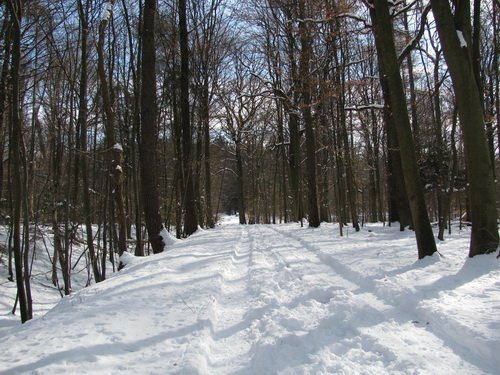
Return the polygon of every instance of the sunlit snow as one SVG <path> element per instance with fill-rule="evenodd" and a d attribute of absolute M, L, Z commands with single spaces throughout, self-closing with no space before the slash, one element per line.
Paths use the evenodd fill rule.
<path fill-rule="evenodd" d="M 470 230 L 454 228 L 452 236 L 437 245 L 441 254 L 418 262 L 414 235 L 411 231 L 399 232 L 399 226 L 367 225 L 359 233 L 344 227 L 344 237 L 340 237 L 337 224 L 323 224 L 315 230 L 298 224 L 239 226 L 236 217 L 226 217 L 215 229 L 199 231 L 186 240 L 170 241 L 165 253 L 144 258 L 128 257 L 127 267 L 104 282 L 81 290 L 62 300 L 46 313 L 47 305 L 53 305 L 59 293 L 39 277 L 34 284 L 35 311 L 41 311 L 36 319 L 21 326 L 9 313 L 12 306 L 15 286 L 8 281 L 2 267 L 0 334 L 0 374 L 34 373 L 41 374 L 371 374 L 497 374 L 500 367 L 500 265 L 494 254 L 467 259 Z M 35 261 L 35 272 L 40 272 L 46 250 L 41 250 Z"/>

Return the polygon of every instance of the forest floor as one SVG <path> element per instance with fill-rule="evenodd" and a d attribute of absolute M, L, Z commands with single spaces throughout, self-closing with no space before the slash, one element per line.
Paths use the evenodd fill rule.
<path fill-rule="evenodd" d="M 0 302 L 0 374 L 232 374 L 498 374 L 500 366 L 500 263 L 495 254 L 467 259 L 469 230 L 457 230 L 445 241 L 438 244 L 440 254 L 418 261 L 414 233 L 379 224 L 366 225 L 359 233 L 344 227 L 344 236 L 340 238 L 338 225 L 324 224 L 314 230 L 297 224 L 239 226 L 231 216 L 212 230 L 200 230 L 188 239 L 174 242 L 165 253 L 144 258 L 126 257 L 127 267 L 104 282 L 82 289 L 63 299 L 51 285 L 42 251 L 34 264 L 34 272 L 41 276 L 33 284 L 36 319 L 21 326 L 10 314 L 15 288 L 6 279 L 5 265 L 1 263 Z M 76 274 L 75 286 L 83 286 L 86 276 Z"/>

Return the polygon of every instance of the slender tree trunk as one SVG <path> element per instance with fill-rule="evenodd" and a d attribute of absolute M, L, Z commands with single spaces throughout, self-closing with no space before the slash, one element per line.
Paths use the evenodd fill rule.
<path fill-rule="evenodd" d="M 336 172 L 334 184 L 336 193 L 337 213 L 339 224 L 342 226 L 347 224 L 347 207 L 346 188 L 345 177 L 346 173 L 342 153 L 341 138 L 340 121 L 338 120 L 339 116 L 338 109 L 335 116 L 332 109 L 332 117 L 336 117 L 336 127 L 333 132 L 332 146 L 335 157 Z M 338 105 L 334 106 L 338 108 Z"/>
<path fill-rule="evenodd" d="M 110 153 L 109 157 L 114 186 L 113 193 L 116 206 L 116 213 L 118 224 L 118 252 L 121 256 L 126 250 L 126 229 L 127 227 L 123 194 L 123 149 L 121 144 L 115 142 L 115 113 L 112 103 L 110 90 L 104 64 L 104 43 L 105 31 L 109 22 L 114 2 L 106 3 L 108 7 L 104 16 L 99 25 L 99 36 L 97 48 L 98 56 L 98 74 L 101 87 L 101 95 L 102 95 L 105 118 L 106 140 Z M 97 269 L 97 259 L 94 259 L 95 265 Z"/>
<path fill-rule="evenodd" d="M 297 221 L 302 221 L 304 214 L 302 195 L 302 179 L 301 156 L 301 150 L 300 146 L 301 138 L 301 134 L 299 130 L 299 118 L 298 114 L 299 96 L 298 88 L 300 84 L 298 77 L 298 70 L 296 60 L 296 55 L 295 51 L 296 41 L 291 29 L 287 31 L 288 58 L 290 62 L 290 78 L 293 83 L 294 89 L 292 102 L 290 104 L 285 98 L 284 103 L 285 109 L 288 113 L 288 117 L 289 138 L 290 142 L 288 159 L 289 167 L 290 182 L 292 193 L 293 204 L 292 215 L 292 220 Z"/>
<path fill-rule="evenodd" d="M 342 91 L 338 103 L 338 108 L 340 119 L 340 129 L 342 141 L 342 147 L 343 151 L 346 175 L 347 191 L 347 195 L 353 228 L 354 228 L 356 232 L 360 231 L 357 209 L 357 201 L 356 197 L 357 193 L 357 189 L 355 183 L 352 163 L 351 150 L 348 137 L 347 122 L 344 103 L 345 103 L 345 93 L 343 77 L 339 77 L 341 82 Z"/>
<path fill-rule="evenodd" d="M 212 187 L 211 164 L 211 150 L 210 129 L 209 106 L 209 90 L 208 83 L 206 80 L 203 85 L 202 106 L 202 127 L 204 143 L 204 171 L 205 207 L 207 227 L 214 228 L 215 226 L 213 215 L 212 202 Z"/>
<path fill-rule="evenodd" d="M 179 8 L 179 37 L 181 66 L 180 77 L 180 105 L 182 128 L 183 169 L 184 177 L 184 206 L 185 210 L 184 223 L 184 236 L 188 236 L 192 234 L 197 230 L 198 222 L 196 212 L 196 200 L 194 188 L 192 161 L 191 148 L 192 150 L 192 136 L 190 116 L 189 97 L 189 62 L 188 39 L 186 7 L 187 9 L 186 0 L 178 0 Z"/>
<path fill-rule="evenodd" d="M 23 0 L 11 0 L 8 4 L 12 19 L 12 35 L 11 86 L 11 127 L 9 147 L 11 152 L 12 184 L 12 217 L 13 239 L 13 247 L 17 288 L 17 293 L 21 315 L 22 324 L 32 318 L 25 281 L 27 264 L 24 262 L 23 249 L 21 243 L 21 214 L 23 195 L 22 170 L 23 166 L 21 159 L 21 146 L 22 126 L 20 112 L 20 79 L 21 47 L 21 24 L 23 12 Z"/>
<path fill-rule="evenodd" d="M 493 1 L 493 23 L 492 21 L 493 29 L 493 56 L 492 69 L 494 73 L 494 89 L 495 93 L 494 95 L 496 119 L 497 143 L 500 144 L 500 68 L 499 63 L 500 47 L 498 38 L 499 32 L 498 18 L 499 16 L 500 3 L 497 1 Z"/>
<path fill-rule="evenodd" d="M 6 131 L 4 125 L 5 116 L 7 105 L 7 90 L 10 58 L 11 52 L 11 22 L 6 13 L 6 17 L 3 23 L 4 35 L 4 51 L 2 69 L 0 75 L 0 201 L 3 196 L 4 188 L 4 139 L 7 132 Z"/>
<path fill-rule="evenodd" d="M 375 40 L 381 72 L 381 79 L 386 79 L 390 100 L 389 104 L 393 115 L 399 122 L 396 128 L 396 133 L 400 149 L 403 172 L 417 243 L 419 259 L 432 254 L 437 250 L 425 203 L 423 190 L 420 179 L 415 153 L 403 87 L 396 55 L 391 17 L 388 3 L 384 0 L 373 0 L 374 7 L 370 9 L 370 13 L 374 27 Z"/>
<path fill-rule="evenodd" d="M 463 136 L 468 172 L 472 225 L 472 229 L 469 256 L 493 252 L 498 248 L 499 238 L 497 224 L 496 195 L 491 163 L 489 156 L 485 133 L 483 112 L 478 85 L 474 73 L 470 48 L 470 36 L 467 25 L 470 17 L 464 9 L 457 26 L 448 1 L 430 0 L 444 54 L 454 86 Z M 459 39 L 460 32 L 465 46 Z M 467 7 L 466 3 L 461 5 Z"/>
<path fill-rule="evenodd" d="M 310 60 L 312 57 L 312 52 L 309 27 L 306 21 L 302 21 L 299 25 L 300 41 L 301 46 L 300 63 L 300 73 L 302 96 L 302 111 L 305 129 L 306 143 L 306 155 L 308 196 L 308 218 L 310 227 L 319 227 L 320 221 L 318 207 L 317 181 L 316 170 L 316 145 L 314 125 L 311 113 L 311 91 L 310 82 L 311 78 L 310 67 Z M 303 20 L 305 17 L 305 0 L 299 0 L 299 13 Z"/>
<path fill-rule="evenodd" d="M 374 155 L 372 141 L 371 139 L 367 121 L 360 121 L 361 129 L 362 127 L 364 141 L 366 150 L 366 156 L 368 169 L 368 190 L 369 200 L 368 204 L 369 208 L 369 222 L 377 222 L 377 183 L 376 176 L 375 172 L 376 168 Z M 371 115 L 370 118 L 374 118 Z"/>
<path fill-rule="evenodd" d="M 417 160 L 419 159 L 421 154 L 420 135 L 420 129 L 418 120 L 417 115 L 417 103 L 415 86 L 415 82 L 413 70 L 413 61 L 411 52 L 409 52 L 406 59 L 407 66 L 408 72 L 408 79 L 410 99 L 411 128 L 413 133 L 413 138 L 415 146 L 415 149 Z M 405 11 L 403 20 L 404 22 L 405 31 L 409 33 L 408 17 Z"/>
<path fill-rule="evenodd" d="M 140 129 L 141 125 L 140 100 L 141 100 L 140 90 L 141 88 L 139 74 L 141 68 L 141 62 L 134 53 L 133 34 L 128 9 L 125 0 L 122 0 L 122 6 L 124 13 L 128 39 L 128 45 L 130 52 L 129 58 L 130 60 L 130 70 L 132 74 L 133 84 L 133 91 L 132 106 L 133 110 L 132 119 L 132 129 L 130 133 L 130 154 L 132 169 L 133 203 L 134 207 L 136 244 L 135 251 L 135 256 L 144 256 L 144 247 L 142 237 L 142 216 L 141 193 L 139 177 L 140 169 L 138 165 L 137 148 L 141 143 Z M 143 16 L 142 15 L 142 2 L 140 2 L 139 21 L 138 29 L 141 33 Z M 138 42 L 138 50 L 142 51 L 142 44 L 140 40 Z"/>
<path fill-rule="evenodd" d="M 236 171 L 237 177 L 238 199 L 239 223 L 242 224 L 247 224 L 246 215 L 246 206 L 244 190 L 243 162 L 242 158 L 240 141 L 238 139 L 235 143 L 235 153 L 237 170 Z"/>
<path fill-rule="evenodd" d="M 84 219 L 86 231 L 86 241 L 92 264 L 97 266 L 93 268 L 94 275 L 96 282 L 101 281 L 101 275 L 97 265 L 98 263 L 93 239 L 92 218 L 92 212 L 90 194 L 90 189 L 88 172 L 87 137 L 87 111 L 88 103 L 87 96 L 88 74 L 87 70 L 88 54 L 87 50 L 88 48 L 88 4 L 83 4 L 82 0 L 78 0 L 78 9 L 80 21 L 81 35 L 81 63 L 79 94 L 79 106 L 78 119 L 80 134 L 79 138 L 80 142 L 79 148 L 83 154 L 80 160 L 80 166 L 82 181 L 82 193 L 84 212 Z"/>
<path fill-rule="evenodd" d="M 456 143 L 455 137 L 457 124 L 457 117 L 455 114 L 453 117 L 452 128 L 450 134 L 451 156 L 451 166 L 450 171 L 447 176 L 448 180 L 446 187 L 446 189 L 443 187 L 442 197 L 442 212 L 439 218 L 439 226 L 438 239 L 442 241 L 444 240 L 444 234 L 446 227 L 447 221 L 448 223 L 451 204 L 454 188 L 454 182 L 457 172 L 458 167 Z"/>

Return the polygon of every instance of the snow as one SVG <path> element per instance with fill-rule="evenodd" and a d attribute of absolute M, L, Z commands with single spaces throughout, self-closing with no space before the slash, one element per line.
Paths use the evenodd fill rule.
<path fill-rule="evenodd" d="M 105 9 L 102 16 L 101 20 L 104 21 L 109 21 L 110 18 L 112 13 L 113 7 L 113 1 L 109 1 L 105 3 Z"/>
<path fill-rule="evenodd" d="M 461 49 L 462 48 L 467 48 L 467 43 L 465 39 L 462 31 L 458 30 L 456 30 L 459 41 Z"/>
<path fill-rule="evenodd" d="M 41 374 L 293 374 L 497 374 L 500 366 L 500 265 L 494 254 L 467 258 L 470 231 L 454 229 L 451 237 L 438 245 L 440 254 L 418 262 L 413 232 L 399 232 L 399 226 L 367 225 L 358 233 L 351 230 L 348 237 L 340 237 L 338 225 L 324 224 L 314 229 L 295 224 L 239 226 L 235 216 L 225 216 L 215 229 L 199 231 L 187 239 L 172 241 L 164 253 L 144 258 L 127 255 L 127 266 L 104 282 L 85 288 L 61 300 L 49 311 L 24 325 L 14 324 L 8 313 L 6 282 L 1 284 L 0 347 L 2 358 L 0 374 L 34 373 Z M 56 301 L 36 299 L 35 310 Z"/>
<path fill-rule="evenodd" d="M 165 227 L 162 227 L 162 230 L 160 231 L 160 235 L 162 238 L 164 243 L 168 250 L 169 247 L 175 245 L 175 244 L 180 241 L 172 235 L 167 231 Z"/>

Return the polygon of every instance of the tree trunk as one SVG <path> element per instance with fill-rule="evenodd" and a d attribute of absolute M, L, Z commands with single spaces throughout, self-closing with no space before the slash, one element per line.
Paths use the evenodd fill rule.
<path fill-rule="evenodd" d="M 4 126 L 5 120 L 4 122 L 7 105 L 6 106 L 9 66 L 11 51 L 11 21 L 7 16 L 4 21 L 3 30 L 4 28 L 4 51 L 2 69 L 0 75 L 0 202 L 2 198 L 4 190 L 4 149 L 5 151 L 4 143 L 4 139 L 7 132 L 6 131 Z"/>
<path fill-rule="evenodd" d="M 457 29 L 450 6 L 448 1 L 430 0 L 438 32 L 455 91 L 464 143 L 468 173 L 471 213 L 472 219 L 472 230 L 469 253 L 471 257 L 477 255 L 496 251 L 499 243 L 499 238 L 497 225 L 496 196 L 491 161 L 489 157 L 484 126 L 483 111 L 478 86 L 474 74 L 470 44 L 470 36 L 467 25 L 468 19 L 467 14 L 462 15 Z M 462 41 L 458 39 L 460 34 Z"/>
<path fill-rule="evenodd" d="M 142 41 L 142 58 L 141 71 L 142 75 L 141 98 L 141 123 L 140 154 L 142 194 L 146 226 L 150 243 L 154 254 L 163 252 L 165 244 L 162 237 L 161 232 L 163 228 L 159 205 L 159 196 L 157 182 L 157 162 L 156 158 L 158 133 L 156 120 L 156 79 L 155 24 L 156 0 L 146 0 L 144 5 L 143 18 Z"/>
<path fill-rule="evenodd" d="M 240 224 L 247 224 L 246 217 L 246 207 L 244 189 L 243 163 L 241 152 L 240 140 L 239 142 L 238 139 L 235 143 L 236 164 L 237 168 L 236 172 L 237 176 L 238 201 L 239 221 Z"/>
<path fill-rule="evenodd" d="M 500 72 L 499 61 L 500 49 L 498 37 L 499 33 L 499 26 L 497 21 L 498 19 L 500 4 L 498 1 L 493 1 L 493 16 L 492 14 L 493 22 L 493 48 L 494 52 L 493 54 L 492 69 L 494 76 L 494 89 L 495 93 L 494 95 L 496 119 L 497 143 L 500 144 Z"/>
<path fill-rule="evenodd" d="M 392 23 L 388 3 L 384 0 L 373 0 L 374 8 L 369 9 L 374 27 L 375 40 L 381 72 L 381 79 L 386 79 L 390 101 L 389 105 L 393 115 L 399 122 L 396 128 L 396 133 L 401 154 L 401 161 L 406 189 L 409 200 L 411 214 L 416 237 L 419 259 L 432 254 L 437 250 L 425 203 L 423 190 L 420 179 L 412 136 L 411 129 L 399 67 L 395 48 Z"/>
<path fill-rule="evenodd" d="M 351 149 L 348 136 L 346 115 L 344 105 L 345 101 L 344 79 L 343 77 L 339 77 L 342 87 L 340 96 L 338 100 L 338 108 L 340 120 L 340 129 L 342 141 L 342 147 L 343 151 L 346 175 L 347 191 L 347 195 L 353 228 L 354 228 L 356 232 L 360 231 L 357 209 L 357 198 L 356 200 L 357 191 L 354 179 L 353 167 L 352 164 Z"/>
<path fill-rule="evenodd" d="M 183 170 L 184 176 L 184 206 L 185 210 L 184 221 L 184 236 L 188 236 L 192 234 L 197 230 L 198 224 L 196 209 L 196 199 L 194 189 L 193 173 L 191 152 L 192 144 L 192 135 L 190 117 L 189 94 L 189 62 L 188 39 L 186 7 L 186 0 L 179 0 L 179 37 L 181 66 L 180 73 L 180 105 L 182 129 Z"/>
<path fill-rule="evenodd" d="M 23 249 L 21 243 L 21 214 L 23 194 L 22 173 L 23 165 L 21 159 L 21 146 L 22 126 L 20 112 L 20 79 L 21 47 L 21 25 L 23 10 L 23 0 L 14 0 L 7 3 L 12 16 L 12 35 L 11 86 L 11 127 L 9 147 L 11 152 L 12 188 L 12 217 L 13 245 L 17 289 L 17 293 L 21 315 L 21 319 L 22 323 L 32 319 L 31 310 L 31 306 L 29 306 L 28 292 L 24 280 L 26 273 L 26 269 L 29 265 L 24 262 Z"/>
<path fill-rule="evenodd" d="M 98 73 L 101 89 L 105 118 L 106 141 L 108 146 L 111 171 L 114 185 L 113 193 L 116 206 L 116 213 L 118 224 L 118 254 L 121 256 L 126 250 L 126 219 L 123 195 L 123 149 L 121 145 L 115 141 L 115 112 L 113 108 L 110 91 L 106 74 L 104 62 L 104 41 L 105 31 L 110 19 L 114 2 L 107 3 L 108 8 L 104 16 L 99 25 L 99 36 L 97 48 L 98 56 Z M 92 267 L 97 269 L 97 259 L 94 259 L 95 266 Z"/>
<path fill-rule="evenodd" d="M 87 94 L 88 74 L 87 70 L 88 56 L 87 50 L 88 28 L 88 2 L 84 8 L 83 0 L 78 0 L 78 9 L 80 21 L 81 35 L 81 68 L 80 75 L 79 98 L 78 127 L 80 131 L 79 139 L 80 143 L 79 147 L 83 155 L 80 160 L 80 167 L 82 179 L 82 193 L 84 213 L 84 219 L 86 231 L 86 241 L 91 260 L 96 259 L 96 253 L 93 240 L 92 217 L 92 212 L 90 196 L 90 189 L 88 172 L 87 151 L 87 109 L 88 105 Z M 100 281 L 101 277 L 98 267 L 92 269 L 97 283 Z"/>
<path fill-rule="evenodd" d="M 211 164 L 211 153 L 210 130 L 209 105 L 209 89 L 208 82 L 205 81 L 203 86 L 202 101 L 202 127 L 204 143 L 204 147 L 203 151 L 204 155 L 204 171 L 205 207 L 206 223 L 208 228 L 214 228 L 215 226 L 213 215 L 212 203 Z"/>
<path fill-rule="evenodd" d="M 318 207 L 317 181 L 316 172 L 316 145 L 314 125 L 311 113 L 311 91 L 310 82 L 311 78 L 310 67 L 310 60 L 312 57 L 312 52 L 309 27 L 306 21 L 301 21 L 299 25 L 300 42 L 302 50 L 300 56 L 300 71 L 302 102 L 302 111 L 305 129 L 306 143 L 306 156 L 308 196 L 308 218 L 310 227 L 319 227 L 320 221 Z M 300 15 L 304 20 L 305 14 L 305 7 L 304 0 L 299 0 L 299 11 Z"/>
<path fill-rule="evenodd" d="M 413 132 L 413 138 L 415 146 L 415 151 L 417 160 L 420 158 L 421 152 L 420 128 L 417 116 L 417 102 L 413 69 L 413 64 L 411 50 L 407 56 L 406 60 L 408 72 L 408 79 L 410 99 L 411 128 Z M 405 30 L 409 35 L 408 15 L 406 11 L 403 19 Z"/>
<path fill-rule="evenodd" d="M 457 154 L 456 143 L 455 138 L 457 123 L 457 117 L 455 114 L 453 117 L 452 128 L 450 133 L 451 157 L 451 166 L 450 171 L 447 177 L 448 178 L 447 187 L 442 193 L 439 194 L 443 194 L 442 198 L 442 213 L 439 218 L 439 222 L 438 239 L 442 241 L 444 240 L 444 234 L 449 217 L 450 209 L 454 187 L 454 182 L 457 172 L 458 167 Z M 447 228 L 450 230 L 452 228 Z"/>
<path fill-rule="evenodd" d="M 290 78 L 294 87 L 292 103 L 289 103 L 285 98 L 284 103 L 285 110 L 288 114 L 289 141 L 290 141 L 288 160 L 289 167 L 290 183 L 292 194 L 292 220 L 297 221 L 302 221 L 304 214 L 302 195 L 302 179 L 301 156 L 301 150 L 300 146 L 301 138 L 301 134 L 299 130 L 299 117 L 297 111 L 299 96 L 298 88 L 299 84 L 295 50 L 296 42 L 295 38 L 290 27 L 287 33 L 288 57 L 290 64 Z"/>

